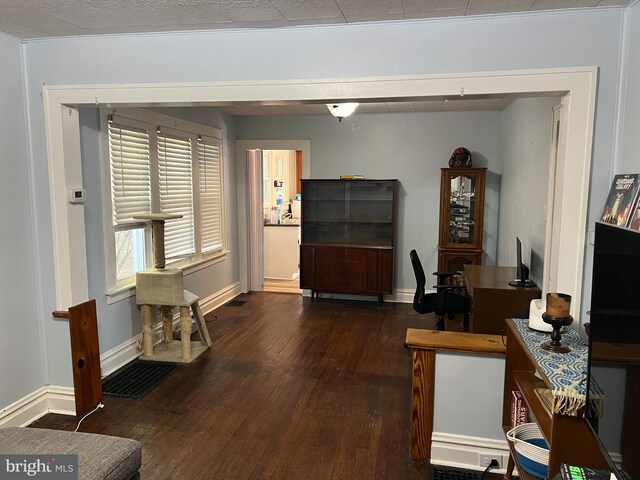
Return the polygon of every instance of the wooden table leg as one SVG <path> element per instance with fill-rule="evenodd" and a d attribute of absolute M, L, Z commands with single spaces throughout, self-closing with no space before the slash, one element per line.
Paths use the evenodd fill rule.
<path fill-rule="evenodd" d="M 412 400 L 411 433 L 411 459 L 428 462 L 430 461 L 431 446 L 432 440 L 435 379 L 435 350 L 413 350 Z"/>
<path fill-rule="evenodd" d="M 509 454 L 508 461 L 504 477 L 503 476 L 504 480 L 511 480 L 513 472 L 515 465 L 513 458 L 511 454 Z"/>

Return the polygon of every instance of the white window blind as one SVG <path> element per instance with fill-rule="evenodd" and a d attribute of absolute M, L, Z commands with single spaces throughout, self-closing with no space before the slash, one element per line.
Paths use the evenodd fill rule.
<path fill-rule="evenodd" d="M 158 160 L 160 209 L 162 213 L 183 215 L 180 219 L 170 220 L 165 223 L 165 250 L 166 258 L 170 259 L 195 253 L 192 176 L 192 157 L 191 140 L 187 137 L 182 137 L 158 131 Z"/>
<path fill-rule="evenodd" d="M 110 162 L 112 189 L 112 202 L 113 222 L 114 226 L 124 224 L 132 220 L 133 215 L 141 213 L 147 213 L 151 211 L 151 188 L 149 135 L 146 130 L 129 127 L 109 122 L 108 127 Z"/>
<path fill-rule="evenodd" d="M 200 137 L 197 143 L 198 151 L 201 227 L 201 247 L 202 253 L 211 252 L 223 248 L 222 190 L 221 148 L 220 142 L 210 139 Z"/>

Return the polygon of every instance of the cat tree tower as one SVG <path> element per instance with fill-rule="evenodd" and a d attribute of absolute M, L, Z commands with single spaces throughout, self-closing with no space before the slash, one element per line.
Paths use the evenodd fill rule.
<path fill-rule="evenodd" d="M 154 267 L 136 273 L 136 303 L 141 306 L 142 334 L 143 354 L 139 357 L 144 360 L 169 362 L 190 363 L 212 345 L 199 304 L 199 297 L 188 291 L 183 289 L 183 271 L 173 268 L 165 268 L 164 224 L 166 220 L 182 218 L 181 215 L 151 213 L 135 215 L 134 219 L 150 221 L 152 227 Z M 155 305 L 162 310 L 163 326 L 162 342 L 154 348 L 153 335 L 153 314 Z M 180 311 L 181 342 L 173 342 L 173 311 L 177 306 Z M 200 342 L 191 341 L 191 318 L 190 311 L 192 311 L 199 332 Z"/>

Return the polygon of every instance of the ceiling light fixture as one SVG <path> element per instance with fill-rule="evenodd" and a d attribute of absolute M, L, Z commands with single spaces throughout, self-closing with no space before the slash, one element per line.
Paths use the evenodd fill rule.
<path fill-rule="evenodd" d="M 344 118 L 352 114 L 360 103 L 344 103 L 342 104 L 326 104 L 331 114 L 335 117 L 340 121 Z"/>

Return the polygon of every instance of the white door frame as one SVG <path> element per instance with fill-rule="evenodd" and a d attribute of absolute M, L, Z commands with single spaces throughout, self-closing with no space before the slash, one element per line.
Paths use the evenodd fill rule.
<path fill-rule="evenodd" d="M 85 237 L 76 233 L 85 231 L 83 206 L 68 204 L 67 189 L 82 187 L 79 127 L 77 107 L 100 104 L 138 106 L 207 106 L 215 102 L 270 101 L 343 101 L 355 99 L 403 99 L 435 96 L 472 95 L 510 94 L 516 96 L 536 94 L 566 94 L 567 135 L 562 142 L 566 152 L 570 152 L 563 170 L 563 184 L 570 183 L 555 200 L 562 213 L 561 229 L 552 233 L 560 236 L 557 288 L 574 296 L 570 312 L 579 322 L 589 183 L 598 67 L 569 67 L 551 69 L 387 77 L 278 81 L 110 85 L 56 86 L 44 85 L 43 92 L 49 175 L 56 296 L 56 309 L 62 310 L 88 299 L 88 281 Z M 238 174 L 238 186 L 245 183 Z M 242 269 L 246 275 L 246 257 Z"/>
<path fill-rule="evenodd" d="M 236 146 L 238 209 L 239 242 L 240 256 L 240 280 L 242 291 L 246 292 L 252 289 L 251 272 L 256 271 L 250 263 L 257 262 L 262 266 L 264 262 L 264 255 L 263 244 L 252 239 L 248 231 L 248 224 L 250 220 L 247 216 L 248 208 L 247 199 L 251 199 L 246 171 L 246 151 L 254 149 L 265 150 L 302 150 L 302 178 L 310 178 L 311 146 L 310 140 L 237 140 Z"/>

